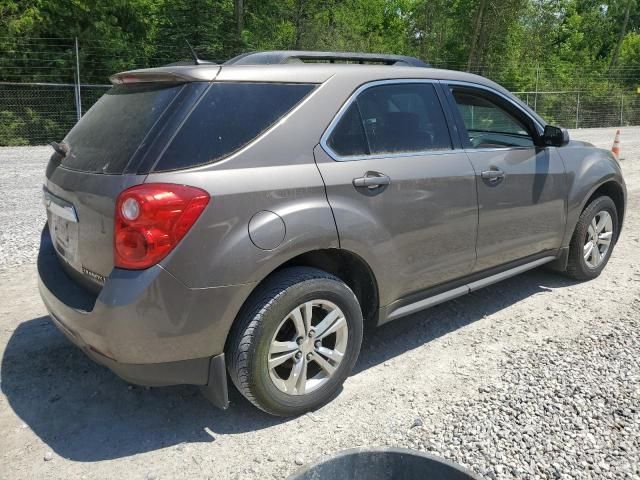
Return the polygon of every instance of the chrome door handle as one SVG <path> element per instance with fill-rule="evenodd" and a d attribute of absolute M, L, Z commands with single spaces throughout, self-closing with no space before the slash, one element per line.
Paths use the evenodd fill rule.
<path fill-rule="evenodd" d="M 505 173 L 501 170 L 497 169 L 491 169 L 493 170 L 489 170 L 481 172 L 481 177 L 490 181 L 491 182 L 496 182 L 499 180 L 503 179 L 505 177 Z"/>
<path fill-rule="evenodd" d="M 367 172 L 365 176 L 353 179 L 353 183 L 354 187 L 359 188 L 365 188 L 374 189 L 391 184 L 391 180 L 388 176 L 378 172 Z"/>

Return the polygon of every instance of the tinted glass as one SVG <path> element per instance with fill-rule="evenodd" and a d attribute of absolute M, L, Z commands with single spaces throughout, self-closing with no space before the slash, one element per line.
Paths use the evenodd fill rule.
<path fill-rule="evenodd" d="M 369 150 L 357 102 L 353 102 L 343 115 L 333 131 L 328 141 L 329 147 L 340 156 L 360 156 L 369 154 Z"/>
<path fill-rule="evenodd" d="M 61 163 L 66 168 L 94 173 L 121 174 L 131 158 L 151 128 L 183 86 L 156 84 L 154 85 L 123 85 L 113 87 L 89 110 L 63 140 L 70 146 L 70 151 Z"/>
<path fill-rule="evenodd" d="M 357 99 L 371 154 L 377 154 L 451 149 L 452 147 L 448 129 L 443 112 L 433 85 L 422 83 L 413 84 L 395 84 L 383 85 L 366 89 Z"/>
<path fill-rule="evenodd" d="M 280 119 L 297 104 L 313 89 L 315 85 L 305 84 L 242 83 L 221 83 L 212 85 L 183 125 L 157 165 L 155 171 L 169 170 L 186 168 L 215 161 L 225 157 L 244 146 Z"/>
<path fill-rule="evenodd" d="M 468 91 L 454 90 L 452 92 L 456 102 L 469 136 L 469 140 L 473 148 L 519 147 L 526 146 L 533 146 L 534 142 L 526 126 L 505 109 L 489 99 L 485 94 L 475 93 Z"/>

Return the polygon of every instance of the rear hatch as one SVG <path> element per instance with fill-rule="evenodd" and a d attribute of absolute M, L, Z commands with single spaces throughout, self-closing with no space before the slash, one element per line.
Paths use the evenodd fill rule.
<path fill-rule="evenodd" d="M 69 133 L 49 161 L 43 195 L 47 211 L 49 231 L 57 253 L 68 273 L 83 285 L 95 291 L 99 290 L 114 267 L 113 238 L 115 201 L 120 192 L 131 186 L 142 183 L 172 133 L 207 86 L 207 82 L 182 83 L 159 82 L 116 85 L 96 103 Z"/>

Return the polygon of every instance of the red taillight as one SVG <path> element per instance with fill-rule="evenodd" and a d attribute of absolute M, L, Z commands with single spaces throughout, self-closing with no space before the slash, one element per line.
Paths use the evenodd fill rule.
<path fill-rule="evenodd" d="M 134 186 L 122 192 L 116 202 L 114 238 L 114 250 L 115 266 L 127 269 L 145 269 L 157 263 L 169 253 L 183 238 L 199 217 L 207 205 L 210 198 L 208 193 L 198 188 L 182 185 L 157 183 Z"/>

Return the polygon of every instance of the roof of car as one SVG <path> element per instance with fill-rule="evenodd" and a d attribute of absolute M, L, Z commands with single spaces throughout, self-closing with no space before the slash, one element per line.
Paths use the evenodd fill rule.
<path fill-rule="evenodd" d="M 357 85 L 375 81 L 401 79 L 424 79 L 466 82 L 488 87 L 507 95 L 535 116 L 540 122 L 544 122 L 536 113 L 500 85 L 484 77 L 466 72 L 433 68 L 421 61 L 412 57 L 380 54 L 367 54 L 340 52 L 272 51 L 240 55 L 222 64 L 203 62 L 190 65 L 176 64 L 159 67 L 121 72 L 110 77 L 111 82 L 115 84 L 138 82 L 171 81 L 176 82 L 209 81 L 319 83 L 323 83 L 332 78 L 340 78 Z"/>
<path fill-rule="evenodd" d="M 110 80 L 114 83 L 165 81 L 226 81 L 303 82 L 321 83 L 336 75 L 363 77 L 370 77 L 370 80 L 393 78 L 418 78 L 471 80 L 477 83 L 489 82 L 483 78 L 460 72 L 432 69 L 428 63 L 414 57 L 379 53 L 278 50 L 274 51 L 249 52 L 237 56 L 221 64 L 200 60 L 194 55 L 194 64 L 189 65 L 181 62 L 161 67 L 123 72 L 113 75 Z"/>
<path fill-rule="evenodd" d="M 496 87 L 495 83 L 483 77 L 465 72 L 425 67 L 330 63 L 290 63 L 261 65 L 247 64 L 231 64 L 171 65 L 162 67 L 134 70 L 118 73 L 110 77 L 113 84 L 137 81 L 234 81 L 289 82 L 304 83 L 322 83 L 334 76 L 350 76 L 362 78 L 366 81 L 407 78 L 464 81 Z"/>

